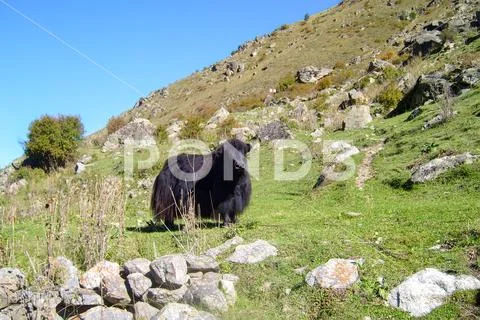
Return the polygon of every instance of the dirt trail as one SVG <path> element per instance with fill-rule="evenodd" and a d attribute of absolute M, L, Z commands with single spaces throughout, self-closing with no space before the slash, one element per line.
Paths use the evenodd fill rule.
<path fill-rule="evenodd" d="M 378 152 L 382 150 L 384 146 L 384 142 L 383 141 L 375 145 L 369 147 L 363 150 L 366 154 L 360 166 L 358 171 L 358 175 L 355 183 L 357 188 L 363 189 L 366 181 L 373 177 L 374 175 L 372 168 L 372 163 L 375 156 Z"/>

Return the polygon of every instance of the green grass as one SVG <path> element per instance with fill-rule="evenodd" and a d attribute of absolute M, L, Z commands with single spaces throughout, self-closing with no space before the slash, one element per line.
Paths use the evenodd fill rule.
<path fill-rule="evenodd" d="M 222 262 L 222 270 L 240 275 L 237 304 L 222 317 L 226 319 L 361 319 L 365 316 L 384 319 L 409 319 L 407 314 L 385 306 L 385 295 L 406 277 L 426 267 L 432 267 L 464 273 L 472 273 L 466 255 L 468 249 L 480 247 L 480 224 L 478 195 L 480 190 L 480 163 L 460 167 L 441 176 L 437 181 L 407 189 L 397 187 L 391 182 L 397 179 L 400 187 L 408 179 L 411 165 L 424 162 L 447 152 L 467 152 L 480 153 L 480 122 L 474 114 L 480 102 L 480 90 L 475 90 L 458 99 L 455 106 L 459 114 L 448 123 L 426 131 L 420 130 L 424 121 L 436 115 L 438 105 L 427 106 L 420 117 L 410 122 L 405 122 L 406 114 L 388 120 L 378 119 L 373 124 L 375 129 L 328 133 L 326 139 L 345 139 L 360 147 L 376 144 L 380 139 L 387 139 L 386 145 L 374 161 L 375 178 L 367 182 L 363 191 L 356 189 L 353 178 L 312 192 L 312 188 L 321 170 L 321 162 L 316 160 L 309 175 L 300 181 L 285 182 L 274 180 L 272 147 L 263 144 L 260 162 L 260 180 L 253 180 L 253 200 L 236 227 L 226 229 L 219 228 L 203 229 L 190 237 L 180 232 L 145 232 L 150 216 L 148 209 L 149 190 L 141 191 L 136 198 L 127 200 L 127 229 L 124 238 L 111 235 L 107 258 L 121 263 L 129 259 L 140 256 L 150 259 L 173 252 L 182 252 L 185 245 L 195 237 L 204 248 L 214 246 L 235 235 L 240 235 L 248 241 L 263 239 L 270 241 L 279 249 L 279 255 L 256 265 L 243 266 Z M 10 262 L 33 274 L 26 251 L 37 266 L 46 261 L 45 238 L 45 223 L 47 216 L 18 220 L 13 231 L 11 224 L 2 224 L 0 244 L 15 242 L 15 259 Z M 294 274 L 293 269 L 306 266 L 308 271 L 332 258 L 365 258 L 361 270 L 361 282 L 343 294 L 306 286 L 303 275 Z M 447 304 L 431 313 L 426 319 L 456 319 L 475 309 L 475 292 L 455 294 Z M 99 155 L 91 170 L 98 173 L 113 174 L 118 165 L 107 155 Z M 287 168 L 294 168 L 299 165 L 300 155 L 293 153 L 286 153 Z M 433 245 L 445 242 L 454 243 L 453 248 L 446 252 L 427 250 Z M 63 254 L 77 262 L 79 258 L 72 256 L 67 244 L 56 254 Z M 158 166 L 134 177 L 153 176 L 159 170 Z M 308 132 L 297 131 L 296 136 L 308 143 Z M 377 282 L 377 277 L 384 277 L 386 284 L 382 288 Z M 351 211 L 363 213 L 354 218 L 345 214 Z M 76 236 L 73 232 L 67 238 L 73 244 Z M 361 161 L 362 154 L 354 157 L 357 166 Z M 138 153 L 138 159 L 149 155 Z M 432 144 L 432 148 L 424 148 L 424 144 Z"/>

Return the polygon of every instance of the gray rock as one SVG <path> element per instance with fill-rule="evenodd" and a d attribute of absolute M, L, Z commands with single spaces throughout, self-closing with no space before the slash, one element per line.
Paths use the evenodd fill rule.
<path fill-rule="evenodd" d="M 150 272 L 150 263 L 151 263 L 148 259 L 142 258 L 138 258 L 126 262 L 124 265 L 124 270 L 126 274 L 139 273 L 146 275 Z"/>
<path fill-rule="evenodd" d="M 206 255 L 200 256 L 195 256 L 190 254 L 186 254 L 185 258 L 187 265 L 188 273 L 203 272 L 201 273 L 214 272 L 219 272 L 220 270 L 219 265 L 215 259 L 211 257 Z"/>
<path fill-rule="evenodd" d="M 218 110 L 215 113 L 208 121 L 205 128 L 208 129 L 213 129 L 217 128 L 217 126 L 224 122 L 229 117 L 230 113 L 223 107 Z"/>
<path fill-rule="evenodd" d="M 388 299 L 390 306 L 400 309 L 409 313 L 415 317 L 420 317 L 426 315 L 436 308 L 442 305 L 449 296 L 460 290 L 476 290 L 480 289 L 480 280 L 472 276 L 463 275 L 457 276 L 444 273 L 436 269 L 428 268 L 416 273 L 408 278 L 390 292 Z"/>
<path fill-rule="evenodd" d="M 244 71 L 245 67 L 245 65 L 241 63 L 239 63 L 235 61 L 230 61 L 232 62 L 228 62 L 226 68 L 227 66 L 227 72 L 228 70 L 235 73 L 240 73 Z"/>
<path fill-rule="evenodd" d="M 272 245 L 266 241 L 262 240 L 258 240 L 254 242 L 246 245 L 240 245 L 236 247 L 235 252 L 226 260 L 231 262 L 245 264 L 252 264 L 260 262 L 264 260 L 269 257 L 277 255 L 277 249 Z"/>
<path fill-rule="evenodd" d="M 413 56 L 426 56 L 437 52 L 441 50 L 446 40 L 442 36 L 442 32 L 437 30 L 433 31 L 424 31 L 415 36 L 412 40 L 405 42 L 405 48 L 401 51 L 411 51 Z"/>
<path fill-rule="evenodd" d="M 104 320 L 108 319 L 117 320 L 133 320 L 133 314 L 127 311 L 113 307 L 109 307 L 109 308 L 101 306 L 96 307 L 92 308 L 85 312 L 77 316 L 81 320 Z"/>
<path fill-rule="evenodd" d="M 18 269 L 12 268 L 2 268 L 0 271 L 0 288 L 4 289 L 11 292 L 14 292 L 25 288 L 26 282 L 24 274 Z"/>
<path fill-rule="evenodd" d="M 152 288 L 148 289 L 143 298 L 144 301 L 155 307 L 160 309 L 169 303 L 180 302 L 184 297 L 187 291 L 188 290 L 186 286 L 183 286 L 174 290 L 170 290 L 162 288 Z"/>
<path fill-rule="evenodd" d="M 256 137 L 256 132 L 252 129 L 248 127 L 242 127 L 240 128 L 232 128 L 231 133 L 232 136 L 243 141 L 247 141 L 251 140 Z"/>
<path fill-rule="evenodd" d="M 144 302 L 139 302 L 135 303 L 133 308 L 134 312 L 134 318 L 137 320 L 150 320 L 160 312 L 160 310 Z"/>
<path fill-rule="evenodd" d="M 69 259 L 60 256 L 55 258 L 49 258 L 49 264 L 45 272 L 49 279 L 53 280 L 54 283 L 62 288 L 79 288 L 78 270 Z"/>
<path fill-rule="evenodd" d="M 220 279 L 219 286 L 220 289 L 224 294 L 226 298 L 228 306 L 233 306 L 235 303 L 237 298 L 237 294 L 235 288 L 235 283 L 231 281 L 222 279 L 221 281 Z"/>
<path fill-rule="evenodd" d="M 124 146 L 129 145 L 134 145 L 137 147 L 147 147 L 156 145 L 156 141 L 154 135 L 156 127 L 148 120 L 142 118 L 138 118 L 129 123 L 114 133 L 110 134 L 107 139 L 102 149 L 102 152 L 108 152 L 116 150 Z"/>
<path fill-rule="evenodd" d="M 437 100 L 439 96 L 443 94 L 445 89 L 450 87 L 450 83 L 446 80 L 442 78 L 441 74 L 430 74 L 428 75 L 424 75 L 419 77 L 415 85 L 399 103 L 398 106 L 387 116 L 390 117 L 395 116 L 414 109 L 425 104 L 428 100 Z"/>
<path fill-rule="evenodd" d="M 420 107 L 418 107 L 414 109 L 410 114 L 406 120 L 407 121 L 411 121 L 419 116 L 423 111 Z"/>
<path fill-rule="evenodd" d="M 77 162 L 74 169 L 75 170 L 75 174 L 77 174 L 77 175 L 85 171 L 86 170 L 86 166 L 85 164 L 81 162 Z"/>
<path fill-rule="evenodd" d="M 160 286 L 174 289 L 182 287 L 189 280 L 188 273 L 187 263 L 185 259 L 182 255 L 168 255 L 155 260 L 150 265 L 151 272 L 153 279 L 156 284 Z"/>
<path fill-rule="evenodd" d="M 28 181 L 25 179 L 21 179 L 19 180 L 14 182 L 9 185 L 6 191 L 8 195 L 15 195 L 22 189 L 28 185 Z"/>
<path fill-rule="evenodd" d="M 358 266 L 356 262 L 352 260 L 338 259 L 330 259 L 327 263 L 316 268 L 307 274 L 305 280 L 309 286 L 319 286 L 323 288 L 343 289 L 351 287 L 354 284 L 359 280 L 359 275 Z"/>
<path fill-rule="evenodd" d="M 30 300 L 33 306 L 37 313 L 35 319 L 56 319 L 56 317 L 59 317 L 56 312 L 56 308 L 62 301 L 62 300 L 58 291 L 52 291 L 48 291 L 36 292 L 32 293 Z"/>
<path fill-rule="evenodd" d="M 102 281 L 104 277 L 114 277 L 120 275 L 120 268 L 118 264 L 113 262 L 105 261 L 101 261 L 82 275 L 80 279 L 80 283 L 81 287 L 89 289 L 99 289 Z"/>
<path fill-rule="evenodd" d="M 396 67 L 392 64 L 390 62 L 378 59 L 376 59 L 371 62 L 370 62 L 369 66 L 367 70 L 369 72 L 373 72 L 382 73 L 385 69 L 390 68 L 396 69 Z"/>
<path fill-rule="evenodd" d="M 424 130 L 432 128 L 441 124 L 445 122 L 446 120 L 444 116 L 440 114 L 438 115 L 424 123 L 423 127 L 422 127 Z"/>
<path fill-rule="evenodd" d="M 94 290 L 81 288 L 74 289 L 60 289 L 60 296 L 63 302 L 67 306 L 92 306 L 103 305 L 103 301 L 102 297 L 97 294 Z"/>
<path fill-rule="evenodd" d="M 101 284 L 101 290 L 104 300 L 114 305 L 120 305 L 124 306 L 130 303 L 131 300 L 126 287 L 125 280 L 121 278 L 119 274 L 113 276 L 111 275 L 103 277 Z"/>
<path fill-rule="evenodd" d="M 343 162 L 354 155 L 359 154 L 360 150 L 356 147 L 344 141 L 338 140 L 340 141 L 334 141 L 326 143 L 323 148 L 324 157 L 325 157 L 324 161 L 326 164 L 331 163 L 339 163 Z"/>
<path fill-rule="evenodd" d="M 313 66 L 308 66 L 298 70 L 297 75 L 297 80 L 302 83 L 314 83 L 327 76 L 333 72 L 333 70 L 328 68 L 320 68 Z"/>
<path fill-rule="evenodd" d="M 283 122 L 279 121 L 275 121 L 267 124 L 263 126 L 258 130 L 257 135 L 260 141 L 270 141 L 280 139 L 292 139 L 292 134 L 288 128 Z"/>
<path fill-rule="evenodd" d="M 127 276 L 127 283 L 133 295 L 137 298 L 141 298 L 146 292 L 146 291 L 152 287 L 152 281 L 144 275 L 141 273 L 132 273 Z"/>
<path fill-rule="evenodd" d="M 216 312 L 224 312 L 228 310 L 228 305 L 227 299 L 225 295 L 219 288 L 219 280 L 214 281 L 207 279 L 203 279 L 201 280 L 193 281 L 183 297 L 183 301 L 191 305 L 196 305 L 201 307 L 209 311 Z"/>
<path fill-rule="evenodd" d="M 441 174 L 455 167 L 465 164 L 471 164 L 480 158 L 469 153 L 460 154 L 460 155 L 448 156 L 444 157 L 435 159 L 423 165 L 422 165 L 413 172 L 411 180 L 416 183 L 422 183 L 428 181 L 434 180 Z"/>
<path fill-rule="evenodd" d="M 173 303 L 169 303 L 155 316 L 150 320 L 218 320 L 215 316 L 207 312 L 197 310 L 193 307 L 185 304 Z"/>
<path fill-rule="evenodd" d="M 373 120 L 370 111 L 370 107 L 366 105 L 355 105 L 351 107 L 351 108 L 345 118 L 345 130 L 359 129 L 367 127 L 369 123 Z"/>
<path fill-rule="evenodd" d="M 177 141 L 180 133 L 182 129 L 185 125 L 185 122 L 180 120 L 175 120 L 177 121 L 172 122 L 166 129 L 169 140 L 169 141 L 173 142 Z"/>
<path fill-rule="evenodd" d="M 0 320 L 30 320 L 32 315 L 31 314 L 27 308 L 28 307 L 24 304 L 15 304 L 7 307 L 1 310 L 0 311 Z"/>
<path fill-rule="evenodd" d="M 244 239 L 238 236 L 236 236 L 233 238 L 228 240 L 221 245 L 210 249 L 205 252 L 205 255 L 215 258 L 229 250 L 231 247 L 236 246 L 244 242 Z"/>
<path fill-rule="evenodd" d="M 460 74 L 454 79 L 455 92 L 459 92 L 464 89 L 473 87 L 476 85 L 480 82 L 480 68 L 470 68 L 468 69 L 462 70 Z"/>

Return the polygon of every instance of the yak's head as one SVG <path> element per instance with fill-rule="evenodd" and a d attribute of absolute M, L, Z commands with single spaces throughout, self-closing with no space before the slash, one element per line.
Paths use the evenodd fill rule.
<path fill-rule="evenodd" d="M 232 139 L 225 142 L 219 146 L 215 152 L 215 156 L 218 161 L 223 161 L 224 175 L 224 180 L 232 180 L 234 176 L 244 173 L 247 169 L 247 155 L 251 149 L 251 145 L 240 140 L 236 139 Z"/>

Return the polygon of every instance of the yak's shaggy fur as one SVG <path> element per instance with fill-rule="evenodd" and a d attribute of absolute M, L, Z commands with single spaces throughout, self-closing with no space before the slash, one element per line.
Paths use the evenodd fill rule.
<path fill-rule="evenodd" d="M 151 209 L 157 222 L 161 219 L 169 229 L 174 226 L 175 219 L 181 218 L 181 214 L 188 211 L 187 204 L 193 200 L 196 215 L 205 218 L 217 219 L 221 215 L 224 225 L 235 223 L 238 214 L 242 213 L 249 203 L 251 192 L 251 183 L 247 168 L 246 154 L 250 151 L 251 146 L 237 139 L 233 139 L 221 145 L 213 152 L 207 155 L 189 154 L 181 154 L 166 161 L 163 168 L 157 177 L 154 184 L 151 199 Z M 191 177 L 186 179 L 174 174 L 176 170 L 171 166 L 176 164 L 181 171 L 192 175 L 200 170 L 205 161 L 211 161 L 211 170 L 202 177 Z"/>

